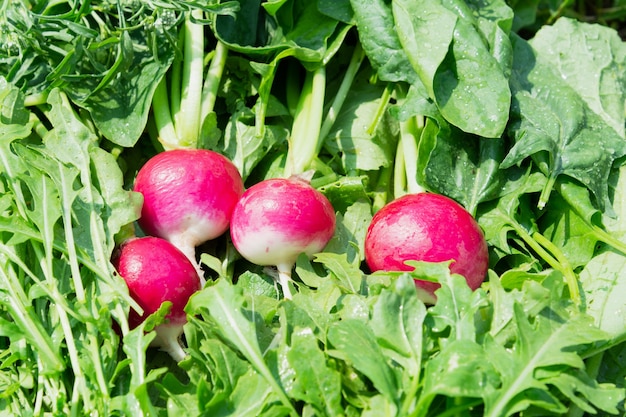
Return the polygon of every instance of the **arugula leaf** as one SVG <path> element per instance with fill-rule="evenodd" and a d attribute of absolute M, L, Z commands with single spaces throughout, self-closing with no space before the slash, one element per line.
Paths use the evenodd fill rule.
<path fill-rule="evenodd" d="M 328 340 L 333 349 L 329 354 L 345 359 L 358 370 L 363 373 L 386 398 L 391 403 L 395 402 L 398 395 L 397 376 L 395 371 L 386 360 L 371 328 L 361 321 L 356 319 L 349 319 L 333 323 L 328 331 Z M 356 351 L 355 346 L 360 348 Z"/>
<path fill-rule="evenodd" d="M 586 312 L 594 318 L 597 326 L 606 331 L 614 338 L 622 339 L 626 335 L 626 319 L 622 313 L 626 307 L 626 303 L 622 296 L 626 283 L 626 277 L 624 270 L 626 259 L 623 255 L 608 251 L 595 257 L 586 264 L 580 275 L 581 284 L 587 297 Z"/>
<path fill-rule="evenodd" d="M 194 295 L 187 306 L 187 311 L 191 314 L 195 311 L 199 313 L 206 309 L 214 319 L 222 336 L 236 345 L 242 354 L 252 365 L 259 377 L 265 380 L 265 384 L 276 394 L 284 406 L 291 409 L 290 414 L 295 415 L 295 411 L 284 389 L 275 378 L 264 359 L 257 337 L 254 321 L 254 312 L 243 311 L 236 305 L 241 305 L 243 296 L 239 287 L 235 287 L 222 279 L 212 286 Z M 252 318 L 245 317 L 252 312 Z"/>
<path fill-rule="evenodd" d="M 547 386 L 565 387 L 565 381 L 576 386 L 574 390 L 566 388 L 559 391 L 573 400 L 577 391 L 583 394 L 587 392 L 584 379 L 573 377 L 562 368 L 557 372 L 550 372 L 550 368 L 565 366 L 574 370 L 583 369 L 584 363 L 578 354 L 585 345 L 604 338 L 606 334 L 592 324 L 590 317 L 580 314 L 569 315 L 568 320 L 564 322 L 557 312 L 554 312 L 536 316 L 530 323 L 519 305 L 514 305 L 514 311 L 517 336 L 509 354 L 504 353 L 502 346 L 487 339 L 486 348 L 490 359 L 502 377 L 502 388 L 488 394 L 485 399 L 485 416 L 507 416 L 524 410 L 531 406 L 538 406 L 551 412 L 562 413 L 568 409 L 556 395 L 546 390 Z M 616 412 L 613 403 L 606 411 Z M 605 387 L 609 391 L 616 390 L 611 387 Z"/>
<path fill-rule="evenodd" d="M 319 349 L 318 340 L 310 328 L 300 328 L 291 333 L 291 344 L 287 353 L 287 359 L 295 374 L 295 380 L 289 392 L 294 399 L 303 401 L 319 413 L 330 416 L 340 416 L 344 414 L 341 405 L 341 374 L 327 365 L 327 356 Z"/>

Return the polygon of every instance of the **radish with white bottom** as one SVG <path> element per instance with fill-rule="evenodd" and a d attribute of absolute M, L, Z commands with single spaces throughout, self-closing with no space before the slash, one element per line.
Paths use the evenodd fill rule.
<path fill-rule="evenodd" d="M 182 347 L 180 340 L 187 318 L 184 309 L 189 299 L 193 294 L 201 289 L 201 281 L 195 267 L 183 253 L 167 240 L 155 237 L 139 237 L 130 239 L 122 243 L 114 255 L 112 262 L 118 272 L 126 282 L 131 296 L 143 310 L 143 314 L 139 315 L 134 309 L 129 312 L 129 326 L 133 329 L 144 321 L 146 317 L 158 310 L 164 302 L 171 302 L 171 308 L 166 317 L 166 321 L 155 328 L 156 336 L 151 345 L 162 349 L 178 362 L 182 360 L 186 355 Z"/>
<path fill-rule="evenodd" d="M 141 193 L 144 198 L 139 225 L 146 234 L 169 240 L 187 256 L 203 277 L 195 255 L 196 246 L 220 236 L 227 230 L 234 207 L 244 191 L 243 182 L 239 172 L 233 163 L 226 157 L 216 152 L 203 149 L 177 149 L 159 153 L 150 159 L 139 171 L 135 180 L 134 191 Z"/>
<path fill-rule="evenodd" d="M 285 298 L 291 298 L 290 282 L 292 269 L 299 255 L 303 253 L 309 256 L 322 251 L 334 234 L 336 222 L 335 212 L 329 200 L 305 180 L 297 177 L 269 179 L 259 182 L 248 189 L 236 205 L 231 219 L 230 232 L 234 246 L 243 257 L 254 264 L 265 266 L 276 266 L 278 273 L 278 280 Z"/>
<path fill-rule="evenodd" d="M 450 272 L 464 276 L 470 288 L 474 290 L 480 286 L 486 277 L 489 260 L 487 243 L 480 227 L 468 211 L 455 201 L 445 196 L 427 192 L 404 195 L 387 204 L 374 215 L 367 232 L 365 242 L 365 260 L 371 271 L 410 271 L 414 268 L 404 263 L 409 260 L 433 262 L 451 261 Z M 422 297 L 426 302 L 433 303 L 437 300 L 433 294 L 440 284 L 416 279 L 416 285 L 424 291 Z"/>

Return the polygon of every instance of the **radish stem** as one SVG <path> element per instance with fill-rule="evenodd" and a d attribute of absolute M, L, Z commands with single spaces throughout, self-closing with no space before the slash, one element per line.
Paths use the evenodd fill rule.
<path fill-rule="evenodd" d="M 307 169 L 317 154 L 321 145 L 320 138 L 321 125 L 326 85 L 326 71 L 324 65 L 313 71 L 307 73 L 295 116 L 291 135 L 289 139 L 289 147 L 284 175 L 286 177 L 301 173 Z"/>
<path fill-rule="evenodd" d="M 175 114 L 176 127 L 181 146 L 186 147 L 195 147 L 198 139 L 202 99 L 204 44 L 204 26 L 198 23 L 194 23 L 191 17 L 202 18 L 202 11 L 196 9 L 191 12 L 191 16 L 188 15 L 185 22 L 184 31 L 185 35 L 184 48 L 184 52 L 181 105 L 178 113 Z"/>
<path fill-rule="evenodd" d="M 292 299 L 292 295 L 291 290 L 289 286 L 289 282 L 291 281 L 291 272 L 294 264 L 277 264 L 278 274 L 278 282 L 282 289 L 283 293 L 285 299 Z"/>

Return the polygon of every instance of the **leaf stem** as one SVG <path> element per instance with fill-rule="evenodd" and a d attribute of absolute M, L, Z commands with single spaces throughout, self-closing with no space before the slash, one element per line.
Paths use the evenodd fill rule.
<path fill-rule="evenodd" d="M 329 133 L 338 116 L 350 90 L 352 84 L 365 57 L 365 54 L 359 42 L 355 47 L 349 64 L 345 71 L 342 81 L 324 120 L 320 132 L 320 140 L 324 140 Z"/>
<path fill-rule="evenodd" d="M 166 150 L 177 148 L 179 141 L 171 114 L 169 100 L 167 90 L 167 80 L 164 76 L 155 90 L 152 101 L 152 107 L 154 119 L 158 135 L 158 140 Z"/>
<path fill-rule="evenodd" d="M 538 201 L 537 206 L 540 210 L 543 210 L 549 199 L 551 193 L 556 181 L 557 176 L 553 174 L 548 177 L 546 183 L 543 188 Z"/>
<path fill-rule="evenodd" d="M 310 164 L 317 154 L 321 145 L 320 135 L 324 100 L 326 89 L 326 70 L 324 66 L 320 66 L 317 70 L 307 72 L 295 115 L 291 134 L 289 138 L 289 148 L 284 173 L 285 177 L 300 174 L 307 170 Z"/>
<path fill-rule="evenodd" d="M 553 254 L 558 266 L 556 269 L 563 273 L 570 292 L 570 296 L 577 306 L 580 305 L 581 301 L 578 278 L 573 270 L 569 261 L 567 258 L 557 246 L 539 232 L 535 232 L 532 236 L 537 242 Z"/>
<path fill-rule="evenodd" d="M 425 189 L 417 182 L 418 142 L 423 125 L 423 116 L 414 116 L 400 123 L 400 143 L 403 156 L 406 180 L 406 191 L 411 194 L 416 193 L 425 192 Z"/>
<path fill-rule="evenodd" d="M 222 42 L 218 40 L 214 50 L 214 52 L 204 83 L 202 94 L 202 101 L 200 119 L 200 128 L 207 115 L 213 111 L 221 80 L 227 60 L 229 51 L 227 46 Z"/>
<path fill-rule="evenodd" d="M 200 126 L 200 117 L 202 105 L 202 95 L 204 63 L 204 25 L 194 22 L 191 18 L 202 18 L 202 10 L 194 9 L 186 18 L 184 25 L 184 53 L 182 73 L 182 83 L 180 109 L 174 115 L 175 124 L 180 147 L 196 147 Z"/>
<path fill-rule="evenodd" d="M 64 369 L 65 365 L 60 355 L 54 348 L 51 338 L 45 331 L 40 321 L 35 318 L 36 316 L 18 279 L 15 270 L 9 266 L 9 261 L 4 257 L 0 257 L 4 264 L 0 269 L 0 277 L 7 287 L 8 291 L 8 305 L 5 306 L 11 313 L 10 315 L 23 332 L 32 347 L 40 353 L 42 361 L 41 371 L 45 374 L 50 374 Z"/>
<path fill-rule="evenodd" d="M 514 222 L 509 222 L 515 231 L 522 239 L 527 244 L 546 262 L 554 269 L 562 273 L 568 287 L 572 301 L 578 306 L 580 306 L 581 300 L 578 280 L 569 262 L 563 253 L 551 242 L 541 234 L 539 232 L 535 232 L 531 235 L 520 225 Z"/>

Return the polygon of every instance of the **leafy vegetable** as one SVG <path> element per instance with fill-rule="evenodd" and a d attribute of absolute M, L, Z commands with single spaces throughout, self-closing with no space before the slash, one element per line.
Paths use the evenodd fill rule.
<path fill-rule="evenodd" d="M 0 410 L 0 415 L 45 415 L 398 416 L 623 415 L 626 411 L 624 288 L 626 180 L 625 85 L 624 6 L 616 1 L 610 12 L 598 2 L 431 0 L 116 1 L 0 1 Z M 274 282 L 275 269 L 254 265 L 239 255 L 227 233 L 196 248 L 208 282 L 186 305 L 185 359 L 176 364 L 166 353 L 150 348 L 169 311 L 166 303 L 134 330 L 129 327 L 128 313 L 139 309 L 110 262 L 118 243 L 136 234 L 143 198 L 132 191 L 137 173 L 148 159 L 168 148 L 208 148 L 233 160 L 247 188 L 267 179 L 314 171 L 310 184 L 326 196 L 336 212 L 336 232 L 321 252 L 295 259 L 292 299 L 284 299 Z M 409 262 L 410 271 L 371 272 L 364 262 L 365 233 L 375 213 L 395 198 L 414 192 L 438 193 L 454 199 L 476 218 L 489 245 L 489 279 L 473 292 L 462 276 L 451 273 L 449 263 Z M 420 300 L 414 278 L 439 284 L 436 304 L 428 307 Z"/>

